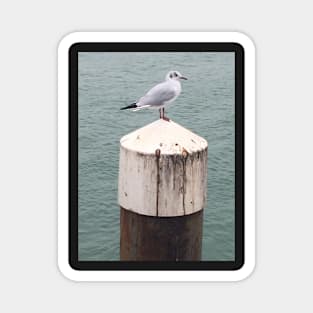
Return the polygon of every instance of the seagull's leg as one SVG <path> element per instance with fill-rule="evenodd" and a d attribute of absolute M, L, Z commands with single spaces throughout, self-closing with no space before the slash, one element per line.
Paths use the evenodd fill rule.
<path fill-rule="evenodd" d="M 160 119 L 162 119 L 162 109 L 160 107 L 159 111 Z"/>
<path fill-rule="evenodd" d="M 162 108 L 162 119 L 169 122 L 171 120 L 165 116 L 165 108 Z"/>

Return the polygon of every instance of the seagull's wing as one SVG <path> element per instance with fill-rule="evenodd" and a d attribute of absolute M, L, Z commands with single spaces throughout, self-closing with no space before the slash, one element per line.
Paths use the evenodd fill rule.
<path fill-rule="evenodd" d="M 166 81 L 159 84 L 155 86 L 146 93 L 146 95 L 139 99 L 138 104 L 137 102 L 138 107 L 157 107 L 162 105 L 166 102 L 173 100 L 177 95 L 176 93 L 176 89 L 174 87 L 170 82 Z"/>

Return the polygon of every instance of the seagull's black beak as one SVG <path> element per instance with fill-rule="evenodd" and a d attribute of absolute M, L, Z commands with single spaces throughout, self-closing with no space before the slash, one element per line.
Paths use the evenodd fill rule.
<path fill-rule="evenodd" d="M 187 78 L 183 76 L 181 76 L 180 79 L 187 80 Z"/>

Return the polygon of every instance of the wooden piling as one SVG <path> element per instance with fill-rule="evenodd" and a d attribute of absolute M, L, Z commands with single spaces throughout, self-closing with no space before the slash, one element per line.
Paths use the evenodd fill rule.
<path fill-rule="evenodd" d="M 124 261 L 182 261 L 201 260 L 203 210 L 206 204 L 207 176 L 207 141 L 174 122 L 160 119 L 121 138 L 120 145 L 119 184 L 120 226 L 120 259 Z"/>

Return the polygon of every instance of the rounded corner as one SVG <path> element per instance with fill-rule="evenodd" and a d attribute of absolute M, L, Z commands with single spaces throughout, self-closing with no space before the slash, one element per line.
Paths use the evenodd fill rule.
<path fill-rule="evenodd" d="M 62 36 L 58 43 L 58 51 L 60 52 L 64 50 L 71 50 L 78 43 L 80 36 L 81 33 L 79 32 L 74 32 L 76 31 L 65 34 L 66 35 Z"/>
<path fill-rule="evenodd" d="M 243 281 L 249 278 L 254 273 L 256 265 L 255 262 L 246 263 L 244 262 L 241 264 L 240 264 L 238 268 L 234 270 L 236 273 L 236 279 L 233 280 L 239 282 L 242 281 Z"/>
<path fill-rule="evenodd" d="M 254 52 L 256 48 L 255 44 L 251 36 L 250 36 L 243 32 L 239 32 L 233 32 L 235 41 L 235 44 L 239 45 L 244 51 L 247 47 L 248 48 Z"/>
<path fill-rule="evenodd" d="M 76 282 L 80 280 L 78 278 L 77 280 L 78 270 L 69 263 L 59 260 L 57 264 L 58 269 L 62 276 L 67 279 L 71 281 Z"/>

